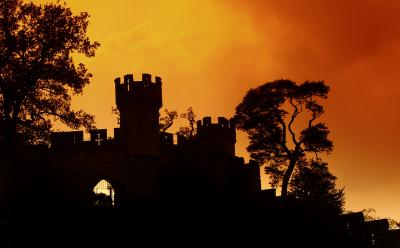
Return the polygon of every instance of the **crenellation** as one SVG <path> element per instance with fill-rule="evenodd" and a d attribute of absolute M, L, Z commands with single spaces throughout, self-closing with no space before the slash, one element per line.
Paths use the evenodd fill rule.
<path fill-rule="evenodd" d="M 134 81 L 133 74 L 128 74 L 124 75 L 124 82 L 125 84 L 129 84 L 133 82 Z"/>
<path fill-rule="evenodd" d="M 236 129 L 236 120 L 235 122 L 234 118 L 230 118 L 229 121 L 229 125 L 231 129 Z"/>
<path fill-rule="evenodd" d="M 159 133 L 159 110 L 162 105 L 162 92 L 161 77 L 156 77 L 156 82 L 153 84 L 151 74 L 143 73 L 142 76 L 142 81 L 134 81 L 134 77 L 133 74 L 126 74 L 124 77 L 124 83 L 122 84 L 116 83 L 117 92 L 117 100 L 116 98 L 117 107 L 120 113 L 120 124 L 121 126 L 120 143 L 128 148 L 131 154 L 147 154 L 158 155 L 159 153 L 160 140 Z"/>
<path fill-rule="evenodd" d="M 161 84 L 162 82 L 162 81 L 161 77 L 157 76 L 155 78 L 155 83 L 157 84 Z"/>
<path fill-rule="evenodd" d="M 229 127 L 229 121 L 224 117 L 218 117 L 218 126 L 221 127 Z"/>
<path fill-rule="evenodd" d="M 236 124 L 233 118 L 232 118 L 228 120 L 227 118 L 223 117 L 217 117 L 217 123 L 213 123 L 212 120 L 213 119 L 209 116 L 205 116 L 207 117 L 203 117 L 203 119 L 196 122 L 198 128 L 210 127 L 214 127 L 229 129 L 234 129 L 236 128 Z"/>
<path fill-rule="evenodd" d="M 211 126 L 212 123 L 211 118 L 210 116 L 205 116 L 207 117 L 203 117 L 203 126 L 208 127 L 206 126 Z"/>
<path fill-rule="evenodd" d="M 116 85 L 120 85 L 121 83 L 121 79 L 119 76 L 117 79 L 116 77 L 114 81 Z"/>
<path fill-rule="evenodd" d="M 142 76 L 142 82 L 147 83 L 151 83 L 151 79 L 152 75 L 147 73 L 143 73 Z"/>
<path fill-rule="evenodd" d="M 157 76 L 156 75 L 155 80 L 156 81 L 152 82 L 152 75 L 147 73 L 143 73 L 142 76 L 142 80 L 140 81 L 135 81 L 134 79 L 134 75 L 132 74 L 128 74 L 124 75 L 123 79 L 124 79 L 122 83 L 120 77 L 116 78 L 115 77 L 114 83 L 115 81 L 116 86 L 122 85 L 126 85 L 127 88 L 129 84 L 129 88 L 131 88 L 130 86 L 134 84 L 135 86 L 136 84 L 138 88 L 149 86 L 144 84 L 160 84 L 163 82 L 162 81 L 161 77 Z"/>
<path fill-rule="evenodd" d="M 83 131 L 68 131 L 64 132 L 52 132 L 50 137 L 51 141 L 51 147 L 54 148 L 70 148 L 82 144 L 83 140 Z"/>
<path fill-rule="evenodd" d="M 99 146 L 103 144 L 106 140 L 107 142 L 107 129 L 94 129 L 89 131 L 90 135 L 90 142 Z"/>
<path fill-rule="evenodd" d="M 123 82 L 121 82 L 121 78 L 117 78 L 114 80 L 115 84 L 116 98 L 117 107 L 119 108 L 131 101 L 145 101 L 152 102 L 161 108 L 162 102 L 161 89 L 162 85 L 161 81 L 161 77 L 155 77 L 155 82 L 151 81 L 152 77 L 151 74 L 143 73 L 142 76 L 142 81 L 134 81 L 134 74 L 126 74 L 123 78 Z"/>
<path fill-rule="evenodd" d="M 197 123 L 197 128 L 201 128 L 202 126 L 202 121 L 201 120 L 197 120 L 196 125 Z"/>
<path fill-rule="evenodd" d="M 223 117 L 217 117 L 217 123 L 213 123 L 210 116 L 206 116 L 201 120 L 197 121 L 197 138 L 201 144 L 205 145 L 210 149 L 229 155 L 235 155 L 236 132 L 235 125 L 231 125 L 227 118 Z"/>
<path fill-rule="evenodd" d="M 124 82 L 125 88 L 127 89 L 127 93 L 128 92 L 132 91 L 133 83 L 134 83 L 133 74 L 127 74 L 125 75 L 124 76 Z"/>

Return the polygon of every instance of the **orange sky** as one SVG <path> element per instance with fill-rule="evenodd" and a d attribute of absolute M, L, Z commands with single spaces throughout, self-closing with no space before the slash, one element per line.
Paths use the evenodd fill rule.
<path fill-rule="evenodd" d="M 378 216 L 400 219 L 400 162 L 398 158 L 400 147 L 399 116 L 400 98 L 399 74 L 400 56 L 400 2 L 396 0 L 328 0 L 324 1 L 302 0 L 285 1 L 273 0 L 167 0 L 163 1 L 101 0 L 65 0 L 74 12 L 86 11 L 90 13 L 89 37 L 102 43 L 95 57 L 89 60 L 80 58 L 94 75 L 83 96 L 74 98 L 74 105 L 96 115 L 97 128 L 108 128 L 110 133 L 116 125 L 115 117 L 111 115 L 111 106 L 115 106 L 113 78 L 132 72 L 138 79 L 143 71 L 163 77 L 163 107 L 183 111 L 191 105 L 199 117 L 207 115 L 232 117 L 235 108 L 249 88 L 280 78 L 286 78 L 299 82 L 306 80 L 324 80 L 331 88 L 329 99 L 325 101 L 326 112 L 325 119 L 335 145 L 334 151 L 328 158 L 331 170 L 338 178 L 338 185 L 346 187 L 347 209 L 356 211 L 365 208 L 376 208 Z M 240 133 L 237 148 L 238 155 L 247 157 L 245 136 Z"/>

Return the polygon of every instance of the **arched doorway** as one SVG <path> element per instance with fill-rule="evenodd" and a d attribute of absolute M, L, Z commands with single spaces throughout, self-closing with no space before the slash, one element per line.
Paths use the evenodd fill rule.
<path fill-rule="evenodd" d="M 93 189 L 94 197 L 93 201 L 93 205 L 101 207 L 111 207 L 115 206 L 115 192 L 114 188 L 107 180 L 103 179 L 101 179 L 95 186 Z"/>

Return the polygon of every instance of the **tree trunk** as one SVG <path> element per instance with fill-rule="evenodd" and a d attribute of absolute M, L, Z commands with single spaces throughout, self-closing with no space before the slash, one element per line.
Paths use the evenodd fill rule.
<path fill-rule="evenodd" d="M 295 167 L 297 161 L 297 157 L 291 157 L 290 160 L 289 165 L 284 175 L 283 181 L 282 183 L 282 187 L 281 196 L 284 198 L 288 197 L 287 196 L 288 186 L 290 179 Z"/>

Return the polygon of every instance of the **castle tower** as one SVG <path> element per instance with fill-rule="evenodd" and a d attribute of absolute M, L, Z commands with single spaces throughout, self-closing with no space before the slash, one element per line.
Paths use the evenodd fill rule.
<path fill-rule="evenodd" d="M 235 124 L 233 120 L 228 120 L 223 117 L 218 117 L 218 123 L 212 123 L 211 119 L 212 118 L 208 116 L 203 118 L 203 121 L 199 120 L 197 122 L 197 138 L 200 143 L 209 149 L 213 150 L 220 153 L 230 156 L 235 156 L 236 130 Z"/>
<path fill-rule="evenodd" d="M 120 138 L 122 145 L 126 146 L 130 154 L 158 155 L 160 143 L 159 134 L 159 110 L 162 106 L 162 100 L 161 77 L 155 77 L 155 82 L 151 82 L 151 74 L 142 74 L 142 81 L 134 81 L 132 73 L 124 76 L 124 81 L 122 84 L 120 78 L 116 78 L 115 81 L 116 105 L 120 113 Z"/>

